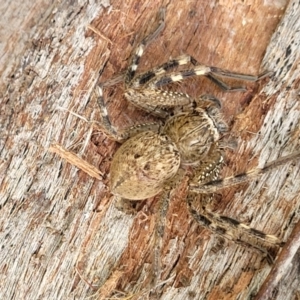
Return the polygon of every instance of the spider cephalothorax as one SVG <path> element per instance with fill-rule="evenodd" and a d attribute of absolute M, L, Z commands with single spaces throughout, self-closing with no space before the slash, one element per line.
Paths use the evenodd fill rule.
<path fill-rule="evenodd" d="M 160 23 L 154 32 L 140 43 L 135 52 L 125 77 L 125 98 L 136 106 L 160 118 L 160 122 L 148 124 L 141 124 L 119 132 L 111 124 L 104 103 L 102 87 L 98 86 L 96 90 L 96 94 L 101 111 L 104 131 L 115 140 L 123 143 L 113 157 L 110 172 L 110 190 L 116 197 L 129 200 L 142 200 L 160 194 L 162 201 L 162 217 L 165 213 L 170 192 L 187 173 L 189 177 L 189 189 L 187 201 L 190 212 L 201 225 L 232 240 L 244 243 L 262 251 L 272 260 L 268 251 L 268 246 L 279 246 L 283 243 L 278 238 L 259 231 L 226 216 L 222 216 L 205 209 L 205 203 L 200 204 L 200 212 L 193 207 L 193 201 L 198 199 L 199 193 L 205 201 L 210 198 L 210 194 L 220 188 L 248 180 L 290 160 L 300 156 L 298 152 L 270 163 L 261 169 L 257 169 L 229 178 L 217 179 L 223 163 L 223 157 L 219 142 L 223 132 L 228 129 L 220 114 L 220 102 L 212 96 L 205 95 L 196 100 L 183 93 L 166 91 L 161 89 L 164 85 L 184 79 L 191 76 L 205 76 L 224 90 L 244 90 L 244 88 L 231 88 L 217 77 L 227 77 L 251 81 L 255 81 L 263 77 L 266 73 L 259 77 L 231 72 L 217 68 L 199 64 L 194 58 L 188 55 L 181 56 L 140 75 L 135 75 L 141 57 L 145 48 L 162 30 L 164 26 L 163 13 Z M 159 247 L 156 247 L 156 262 L 154 267 L 156 276 L 160 276 L 159 261 Z M 175 67 L 182 66 L 190 63 L 194 65 L 191 69 L 169 72 Z M 159 239 L 163 234 L 163 222 L 159 221 L 157 235 Z"/>

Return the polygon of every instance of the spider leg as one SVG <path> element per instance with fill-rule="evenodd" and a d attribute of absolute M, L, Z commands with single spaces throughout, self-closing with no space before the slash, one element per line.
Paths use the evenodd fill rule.
<path fill-rule="evenodd" d="M 272 262 L 274 256 L 267 250 L 266 245 L 273 247 L 282 246 L 282 242 L 276 236 L 266 234 L 263 232 L 255 229 L 232 218 L 221 215 L 211 211 L 208 207 L 207 203 L 213 197 L 213 193 L 218 190 L 205 189 L 207 186 L 210 187 L 212 183 L 215 183 L 223 162 L 223 158 L 219 148 L 215 148 L 213 152 L 209 154 L 209 159 L 197 167 L 189 185 L 189 193 L 187 199 L 188 208 L 195 220 L 204 227 L 209 229 L 209 230 L 236 242 L 248 245 L 265 253 L 269 261 Z M 264 171 L 265 172 L 270 169 L 285 163 L 290 160 L 294 159 L 300 155 L 300 151 L 298 153 L 285 157 L 265 166 Z M 194 203 L 197 202 L 197 209 L 194 208 Z M 236 177 L 240 179 L 241 175 Z M 253 173 L 257 174 L 257 170 Z M 244 179 L 244 174 L 242 176 Z"/>
<path fill-rule="evenodd" d="M 220 88 L 225 91 L 231 92 L 242 91 L 246 91 L 246 87 L 231 87 L 221 80 L 214 75 L 216 75 L 222 77 L 236 79 L 246 81 L 251 81 L 253 82 L 258 81 L 272 74 L 272 72 L 267 71 L 258 76 L 249 75 L 240 73 L 237 73 L 214 67 L 209 67 L 211 68 L 211 72 L 205 76 L 214 83 Z"/>
<path fill-rule="evenodd" d="M 191 56 L 187 55 L 183 55 L 162 65 L 139 76 L 132 82 L 131 86 L 135 88 L 146 84 L 151 88 L 159 88 L 170 83 L 180 81 L 192 76 L 206 76 L 210 80 L 217 85 L 222 89 L 226 91 L 244 91 L 247 89 L 244 87 L 231 87 L 216 76 L 235 79 L 247 81 L 257 81 L 262 79 L 272 74 L 272 72 L 265 72 L 258 76 L 255 76 L 241 73 L 233 72 L 220 68 L 207 66 L 202 64 L 198 64 L 196 59 Z M 186 63 L 191 63 L 196 66 L 191 69 L 187 69 L 165 74 L 170 69 L 178 66 L 188 64 Z"/>
<path fill-rule="evenodd" d="M 289 162 L 300 158 L 300 150 L 289 155 L 280 158 L 276 160 L 266 164 L 263 168 L 256 168 L 240 174 L 222 179 L 212 181 L 208 182 L 203 185 L 191 184 L 190 189 L 191 191 L 201 193 L 213 193 L 218 191 L 224 188 L 228 187 L 245 182 L 247 182 L 260 176 L 270 171 L 271 170 L 276 168 Z"/>
<path fill-rule="evenodd" d="M 168 116 L 166 109 L 188 105 L 194 102 L 194 100 L 184 93 L 161 90 L 163 86 L 171 83 L 181 81 L 192 76 L 205 76 L 222 89 L 226 91 L 245 91 L 245 87 L 231 87 L 216 76 L 239 79 L 249 81 L 257 81 L 271 73 L 265 73 L 260 76 L 255 76 L 232 72 L 222 69 L 199 64 L 197 65 L 197 61 L 192 56 L 184 55 L 169 61 L 156 68 L 153 69 L 138 76 L 126 84 L 125 97 L 134 105 L 154 115 L 164 118 Z M 191 69 L 187 69 L 173 72 L 166 74 L 172 68 L 188 64 L 189 63 L 196 65 Z"/>
<path fill-rule="evenodd" d="M 152 80 L 159 76 L 161 76 L 172 69 L 179 66 L 185 65 L 191 62 L 194 66 L 197 62 L 192 56 L 188 55 L 183 55 L 173 59 L 172 59 L 165 63 L 144 73 L 141 74 L 134 78 L 134 80 L 130 83 L 130 87 L 137 88 L 138 88 L 145 85 L 151 81 Z"/>
<path fill-rule="evenodd" d="M 165 184 L 164 189 L 159 197 L 158 206 L 158 210 L 156 223 L 155 230 L 155 239 L 154 254 L 153 277 L 153 281 L 152 283 L 155 290 L 158 286 L 158 281 L 161 277 L 162 270 L 161 263 L 161 253 L 163 246 L 163 239 L 165 228 L 165 224 L 166 216 L 168 211 L 170 198 L 172 197 L 171 193 L 176 187 L 178 183 L 182 180 L 185 175 L 185 171 L 183 169 L 179 169 L 177 174 Z"/>
<path fill-rule="evenodd" d="M 228 85 L 223 81 L 218 78 L 211 73 L 212 74 L 207 74 L 206 77 L 215 84 L 221 89 L 228 92 L 246 91 L 246 88 L 244 87 L 231 87 Z"/>
<path fill-rule="evenodd" d="M 166 9 L 162 8 L 159 11 L 159 23 L 155 31 L 151 34 L 145 38 L 144 38 L 140 44 L 137 48 L 132 58 L 132 60 L 131 64 L 127 70 L 125 77 L 125 83 L 126 85 L 130 84 L 130 83 L 134 77 L 141 58 L 145 49 L 160 33 L 164 28 L 165 24 L 165 10 Z"/>
<path fill-rule="evenodd" d="M 275 255 L 266 248 L 266 244 L 269 244 L 269 246 L 281 246 L 283 245 L 282 241 L 275 236 L 266 234 L 263 232 L 250 227 L 232 218 L 218 214 L 209 210 L 204 207 L 203 202 L 208 202 L 206 198 L 210 198 L 213 197 L 213 194 L 197 194 L 193 192 L 189 192 L 187 199 L 188 208 L 191 214 L 194 218 L 200 225 L 221 236 L 233 241 L 237 243 L 246 245 L 258 250 L 266 255 L 269 263 L 273 263 Z M 196 210 L 193 205 L 195 199 L 199 200 L 200 196 L 200 200 Z"/>
<path fill-rule="evenodd" d="M 181 81 L 189 77 L 196 76 L 205 76 L 211 72 L 211 68 L 207 66 L 203 65 L 196 65 L 194 68 L 172 72 L 167 74 L 162 74 L 155 77 L 150 81 L 148 82 L 147 86 L 152 89 L 157 89 L 165 85 L 175 82 Z"/>
<path fill-rule="evenodd" d="M 155 288 L 157 284 L 159 279 L 160 279 L 162 270 L 161 265 L 161 251 L 163 247 L 163 239 L 165 227 L 165 220 L 169 205 L 170 194 L 170 190 L 169 189 L 165 189 L 161 195 L 159 200 L 158 207 L 157 222 L 156 220 L 155 233 L 154 253 L 153 276 L 153 285 Z"/>
<path fill-rule="evenodd" d="M 210 67 L 205 65 L 199 64 L 195 58 L 189 55 L 182 55 L 144 73 L 138 76 L 130 83 L 130 87 L 134 88 L 138 88 L 142 86 L 147 85 L 153 88 L 158 88 L 164 85 L 169 84 L 173 82 L 180 81 L 192 76 L 206 76 L 210 80 L 217 85 L 222 89 L 226 91 L 243 91 L 247 90 L 243 87 L 230 87 L 216 76 L 222 77 L 241 80 L 246 81 L 257 81 L 262 79 L 272 74 L 272 72 L 265 72 L 258 76 L 255 76 L 247 74 L 233 72 L 223 69 L 215 67 Z M 175 72 L 166 75 L 167 72 L 176 67 L 188 64 L 188 63 L 192 63 L 195 67 L 191 69 L 188 69 Z"/>
<path fill-rule="evenodd" d="M 156 88 L 156 89 L 173 82 L 177 82 L 193 76 L 206 76 L 210 80 L 217 85 L 222 89 L 226 91 L 244 91 L 247 89 L 244 87 L 231 87 L 216 76 L 243 80 L 248 81 L 257 81 L 271 74 L 270 72 L 264 73 L 259 76 L 255 76 L 239 73 L 232 72 L 218 68 L 214 67 L 210 67 L 205 65 L 196 65 L 193 69 L 182 70 L 167 74 L 161 74 L 149 81 L 148 86 L 152 88 Z"/>
<path fill-rule="evenodd" d="M 141 124 L 140 124 L 133 126 L 121 131 L 118 131 L 112 124 L 109 118 L 107 110 L 104 103 L 103 91 L 101 87 L 97 86 L 95 90 L 95 94 L 97 98 L 98 106 L 99 106 L 102 119 L 102 123 L 101 125 L 103 128 L 106 134 L 112 139 L 121 143 L 133 136 L 141 132 L 150 130 L 156 132 L 158 132 L 160 128 L 160 124 L 156 122 L 155 123 Z"/>
<path fill-rule="evenodd" d="M 215 67 L 210 67 L 212 75 L 213 74 L 222 77 L 236 79 L 246 81 L 257 81 L 269 76 L 272 75 L 273 72 L 267 71 L 257 76 L 246 74 L 234 72 L 219 68 Z"/>
<path fill-rule="evenodd" d="M 159 66 L 137 76 L 136 76 L 133 81 L 132 79 L 128 85 L 129 87 L 133 87 L 137 88 L 145 84 L 155 77 L 163 74 L 176 67 L 190 63 L 194 64 L 194 66 L 197 62 L 194 58 L 188 55 L 182 55 L 163 64 Z M 119 83 L 124 81 L 125 75 L 127 73 L 123 73 L 101 84 L 104 87 L 108 87 Z"/>

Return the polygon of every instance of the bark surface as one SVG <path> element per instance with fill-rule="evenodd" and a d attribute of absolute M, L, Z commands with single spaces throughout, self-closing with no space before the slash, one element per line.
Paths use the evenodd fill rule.
<path fill-rule="evenodd" d="M 124 73 L 132 50 L 153 27 L 159 7 L 166 6 L 166 27 L 142 58 L 140 72 L 185 53 L 190 54 L 202 63 L 239 72 L 256 75 L 266 69 L 275 72 L 271 78 L 247 86 L 247 92 L 225 93 L 204 78 L 194 78 L 174 85 L 174 89 L 196 97 L 204 93 L 210 93 L 221 99 L 225 118 L 230 126 L 229 138 L 234 146 L 226 150 L 226 163 L 222 176 L 232 175 L 264 164 L 299 149 L 300 121 L 299 89 L 300 77 L 300 1 L 206 1 L 202 0 L 174 1 L 157 0 L 145 1 L 132 0 L 122 1 L 18 1 L 2 1 L 0 27 L 0 242 L 0 299 L 147 299 L 153 256 L 153 232 L 155 224 L 155 199 L 146 200 L 140 211 L 134 216 L 125 215 L 114 207 L 108 184 L 110 161 L 118 145 L 98 130 L 99 112 L 93 93 L 96 84 Z M 220 238 L 199 226 L 189 214 L 185 203 L 186 185 L 184 181 L 175 192 L 168 211 L 162 256 L 164 285 L 160 299 L 250 299 L 256 295 L 272 268 L 262 257 L 260 253 Z M 265 175 L 255 182 L 224 190 L 220 201 L 215 204 L 215 209 L 220 213 L 240 220 L 254 227 L 287 240 L 299 219 L 300 201 L 299 160 Z M 123 96 L 124 90 L 122 83 L 105 89 L 107 108 L 112 121 L 118 129 L 154 119 L 150 116 L 127 103 Z M 285 271 L 270 299 L 300 299 L 299 250 Z"/>

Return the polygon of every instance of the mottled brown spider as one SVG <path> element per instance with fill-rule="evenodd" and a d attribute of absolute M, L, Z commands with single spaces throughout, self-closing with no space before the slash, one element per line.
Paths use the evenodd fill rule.
<path fill-rule="evenodd" d="M 205 208 L 205 204 L 210 201 L 212 194 L 221 188 L 246 181 L 299 156 L 299 152 L 270 163 L 261 169 L 256 169 L 223 180 L 217 179 L 224 160 L 219 141 L 227 127 L 220 114 L 220 102 L 214 96 L 204 95 L 197 99 L 193 99 L 187 94 L 176 92 L 172 92 L 161 89 L 164 85 L 182 80 L 191 76 L 205 76 L 226 91 L 245 90 L 244 88 L 231 88 L 217 77 L 227 77 L 250 81 L 257 81 L 266 75 L 254 76 L 230 72 L 225 70 L 200 64 L 191 56 L 185 55 L 167 62 L 147 72 L 136 76 L 136 71 L 145 48 L 164 29 L 164 16 L 162 11 L 159 25 L 155 31 L 142 41 L 135 51 L 130 65 L 125 76 L 125 97 L 134 105 L 160 118 L 160 122 L 148 124 L 142 124 L 126 129 L 121 132 L 116 130 L 110 121 L 104 103 L 102 87 L 98 86 L 96 90 L 96 94 L 101 112 L 104 131 L 111 137 L 122 144 L 113 157 L 110 172 L 110 190 L 119 199 L 137 201 L 160 195 L 161 202 L 159 219 L 156 231 L 156 237 L 160 242 L 156 243 L 154 271 L 156 278 L 160 276 L 160 268 L 159 255 L 164 228 L 163 219 L 167 210 L 170 193 L 185 176 L 189 176 L 189 189 L 187 200 L 189 210 L 194 218 L 203 226 L 218 234 L 235 241 L 244 243 L 262 251 L 271 261 L 273 258 L 264 245 L 279 247 L 283 244 L 276 236 L 266 234 L 228 217 L 216 214 Z M 192 63 L 193 68 L 174 72 L 168 72 L 176 67 Z M 197 211 L 194 206 L 195 201 L 199 201 Z"/>

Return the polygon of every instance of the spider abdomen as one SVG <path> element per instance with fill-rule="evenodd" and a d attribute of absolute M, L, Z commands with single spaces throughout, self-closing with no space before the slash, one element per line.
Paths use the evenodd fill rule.
<path fill-rule="evenodd" d="M 123 198 L 133 200 L 140 200 L 149 198 L 158 194 L 164 187 L 166 182 L 176 174 L 180 165 L 180 157 L 179 152 L 176 146 L 168 136 L 164 134 L 159 134 L 152 131 L 147 131 L 136 135 L 128 140 L 119 148 L 114 156 L 111 166 L 110 181 L 110 185 L 112 193 Z"/>

